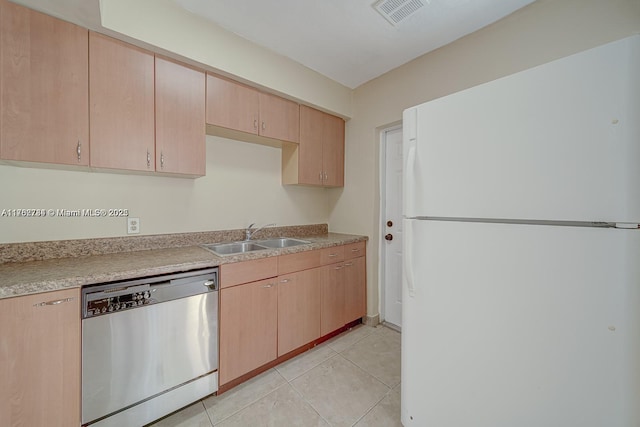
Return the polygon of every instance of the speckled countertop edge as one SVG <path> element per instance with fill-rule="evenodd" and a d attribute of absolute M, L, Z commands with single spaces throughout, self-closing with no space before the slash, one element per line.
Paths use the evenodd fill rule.
<path fill-rule="evenodd" d="M 221 257 L 199 246 L 193 246 L 147 250 L 69 258 L 60 258 L 35 261 L 0 264 L 0 299 L 96 284 L 207 268 L 229 263 L 282 255 L 348 244 L 367 240 L 366 236 L 361 236 L 337 233 L 329 233 L 325 235 L 302 237 L 312 243 L 288 248 L 261 250 L 238 255 Z"/>

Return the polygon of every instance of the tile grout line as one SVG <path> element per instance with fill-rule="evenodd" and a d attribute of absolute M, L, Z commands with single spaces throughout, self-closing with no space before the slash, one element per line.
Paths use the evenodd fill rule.
<path fill-rule="evenodd" d="M 274 368 L 270 368 L 275 372 L 286 382 L 277 386 L 273 389 L 257 398 L 224 418 L 218 421 L 218 424 L 228 419 L 242 411 L 246 409 L 250 406 L 283 386 L 289 382 Z M 212 425 L 216 426 L 212 421 Z M 265 373 L 270 371 L 268 369 Z M 205 408 L 206 411 L 206 405 Z M 207 413 L 208 415 L 208 410 Z"/>
<path fill-rule="evenodd" d="M 364 417 L 372 411 L 387 397 L 394 391 L 391 387 L 385 394 L 382 398 L 381 398 L 359 418 L 353 423 L 351 427 L 353 427 L 357 425 Z"/>
<path fill-rule="evenodd" d="M 211 427 L 215 427 L 213 421 L 210 416 L 204 403 L 204 399 L 202 399 L 199 401 L 203 408 L 206 415 L 209 420 Z"/>
<path fill-rule="evenodd" d="M 332 427 L 332 424 L 319 413 L 318 411 L 302 394 L 293 384 L 289 383 L 289 384 L 292 389 L 302 400 L 305 403 L 324 421 L 330 427 Z M 335 357 L 335 354 L 334 356 L 331 357 Z"/>

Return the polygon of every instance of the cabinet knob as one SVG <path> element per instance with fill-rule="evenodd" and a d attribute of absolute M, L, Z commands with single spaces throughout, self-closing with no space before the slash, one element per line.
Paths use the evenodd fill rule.
<path fill-rule="evenodd" d="M 393 226 L 393 222 L 390 220 L 388 220 L 386 224 L 388 227 L 392 227 Z"/>
<path fill-rule="evenodd" d="M 393 236 L 392 234 L 388 234 L 384 236 L 385 240 L 389 241 L 393 240 Z"/>

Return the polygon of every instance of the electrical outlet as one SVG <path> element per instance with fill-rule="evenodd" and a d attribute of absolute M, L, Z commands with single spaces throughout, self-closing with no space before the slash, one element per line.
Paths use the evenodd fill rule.
<path fill-rule="evenodd" d="M 128 217 L 127 220 L 127 233 L 130 234 L 138 234 L 140 231 L 140 219 L 138 218 Z"/>

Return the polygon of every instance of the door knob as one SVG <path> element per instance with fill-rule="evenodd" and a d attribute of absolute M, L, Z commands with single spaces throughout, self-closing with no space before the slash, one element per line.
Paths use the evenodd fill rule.
<path fill-rule="evenodd" d="M 393 235 L 391 234 L 386 234 L 384 238 L 388 241 L 394 240 L 393 239 Z"/>
<path fill-rule="evenodd" d="M 390 220 L 389 221 L 388 220 L 386 224 L 388 227 L 392 227 L 393 226 L 393 222 Z"/>

